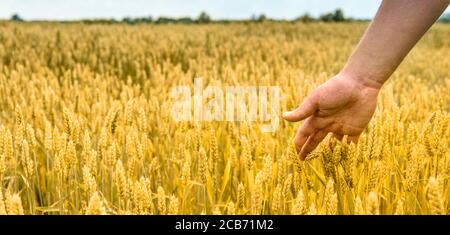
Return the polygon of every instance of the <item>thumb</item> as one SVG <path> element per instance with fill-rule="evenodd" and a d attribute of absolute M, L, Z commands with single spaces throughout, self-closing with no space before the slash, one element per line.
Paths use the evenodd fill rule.
<path fill-rule="evenodd" d="M 312 96 L 303 101 L 305 102 L 295 109 L 291 111 L 285 112 L 282 115 L 283 119 L 284 119 L 291 122 L 295 122 L 300 121 L 312 115 L 313 115 L 316 110 L 318 105 L 314 96 Z"/>

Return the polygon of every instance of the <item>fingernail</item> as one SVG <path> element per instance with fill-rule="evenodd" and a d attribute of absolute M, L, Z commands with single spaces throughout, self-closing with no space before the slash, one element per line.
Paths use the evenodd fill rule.
<path fill-rule="evenodd" d="M 288 110 L 287 112 L 283 112 L 282 115 L 283 118 L 289 115 L 290 112 Z"/>

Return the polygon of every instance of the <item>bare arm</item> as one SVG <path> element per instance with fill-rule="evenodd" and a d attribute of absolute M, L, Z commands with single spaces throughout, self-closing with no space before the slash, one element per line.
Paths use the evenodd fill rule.
<path fill-rule="evenodd" d="M 338 138 L 348 135 L 350 141 L 356 141 L 371 119 L 375 110 L 379 90 L 412 48 L 443 12 L 449 4 L 449 0 L 384 0 L 381 5 L 374 19 L 366 31 L 359 44 L 340 73 L 314 90 L 299 107 L 292 111 L 283 113 L 283 118 L 289 121 L 298 121 L 305 120 L 299 129 L 295 137 L 294 142 L 302 160 L 331 132 Z"/>
<path fill-rule="evenodd" d="M 348 61 L 342 72 L 352 77 L 363 80 L 367 85 L 371 86 L 380 87 L 391 75 L 409 52 L 424 34 L 439 17 L 449 4 L 449 0 L 397 0 L 391 1 L 385 0 L 382 3 L 374 19 L 365 33 L 353 54 Z"/>

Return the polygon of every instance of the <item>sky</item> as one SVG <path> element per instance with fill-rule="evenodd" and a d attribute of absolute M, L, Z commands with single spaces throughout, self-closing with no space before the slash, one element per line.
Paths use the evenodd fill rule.
<path fill-rule="evenodd" d="M 124 17 L 140 17 L 151 16 L 155 18 L 160 16 L 175 17 L 197 17 L 201 11 L 205 11 L 214 19 L 245 19 L 250 18 L 253 14 L 258 15 L 262 13 L 269 17 L 277 19 L 293 19 L 306 12 L 316 17 L 325 12 L 332 11 L 337 8 L 343 9 L 346 16 L 358 18 L 371 19 L 374 15 L 381 1 L 382 0 L 158 0 L 160 1 L 152 0 L 0 0 L 0 18 L 4 19 L 9 18 L 15 13 L 19 14 L 24 20 L 69 20 L 103 18 L 112 18 L 121 19 Z M 445 12 L 450 13 L 449 7 Z"/>

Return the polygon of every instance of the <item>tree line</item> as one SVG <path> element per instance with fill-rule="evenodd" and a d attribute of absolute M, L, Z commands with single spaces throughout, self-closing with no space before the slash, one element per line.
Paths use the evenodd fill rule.
<path fill-rule="evenodd" d="M 153 18 L 152 16 L 144 17 L 126 17 L 120 20 L 114 19 L 84 19 L 79 21 L 87 24 L 94 23 L 112 24 L 115 23 L 124 23 L 132 25 L 135 24 L 194 24 L 217 23 L 244 22 L 254 22 L 277 21 L 304 22 L 304 23 L 317 22 L 341 22 L 364 21 L 369 21 L 366 19 L 357 19 L 345 16 L 342 9 L 337 9 L 333 11 L 323 14 L 318 17 L 314 17 L 308 13 L 306 13 L 292 20 L 277 20 L 269 18 L 264 14 L 256 15 L 252 15 L 250 19 L 244 20 L 214 20 L 205 12 L 201 12 L 197 18 L 185 17 L 174 18 L 170 17 L 163 17 Z M 439 22 L 446 23 L 450 23 L 450 12 L 440 17 Z M 18 14 L 14 14 L 10 19 L 12 21 L 24 21 Z"/>
<path fill-rule="evenodd" d="M 84 19 L 75 21 L 75 22 L 92 23 L 97 23 L 112 24 L 116 23 L 137 24 L 194 24 L 217 23 L 246 22 L 256 22 L 277 21 L 306 22 L 304 23 L 313 22 L 340 22 L 357 21 L 357 19 L 350 18 L 345 16 L 342 9 L 336 9 L 335 11 L 323 14 L 316 18 L 312 16 L 308 13 L 306 13 L 292 20 L 278 20 L 267 17 L 265 14 L 256 15 L 252 15 L 249 19 L 238 20 L 220 19 L 212 19 L 209 14 L 205 12 L 201 12 L 196 18 L 186 17 L 172 18 L 174 17 L 161 17 L 155 18 L 151 16 L 143 17 L 125 17 L 121 20 L 113 19 Z M 17 14 L 15 14 L 9 19 L 12 21 L 16 21 L 20 22 L 25 20 Z"/>

